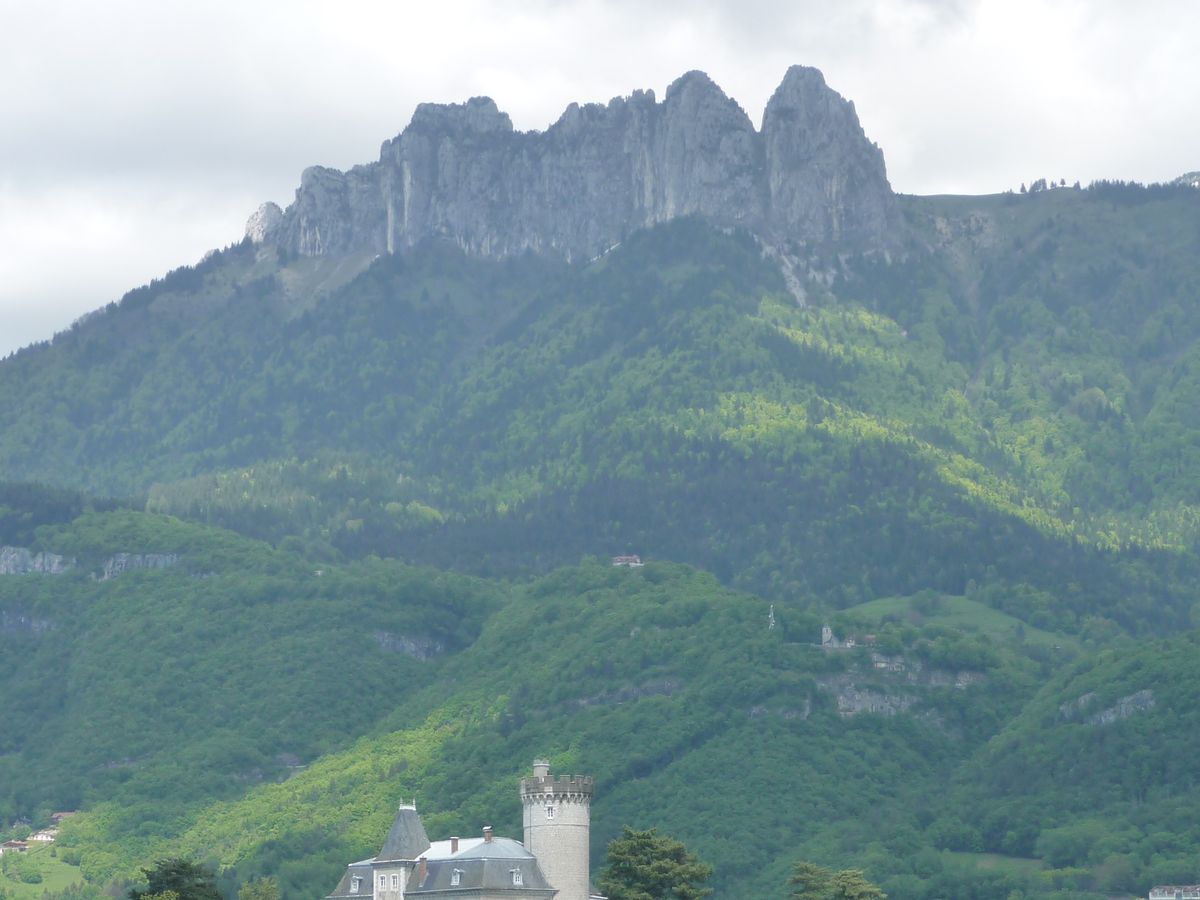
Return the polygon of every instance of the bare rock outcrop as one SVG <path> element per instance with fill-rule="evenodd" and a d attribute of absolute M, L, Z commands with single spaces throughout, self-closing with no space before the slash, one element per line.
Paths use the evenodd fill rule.
<path fill-rule="evenodd" d="M 1153 690 L 1146 688 L 1120 698 L 1112 705 L 1104 709 L 1088 715 L 1088 711 L 1097 699 L 1096 692 L 1087 692 L 1074 700 L 1063 703 L 1059 707 L 1060 716 L 1067 721 L 1081 721 L 1090 726 L 1107 726 L 1137 714 L 1155 708 L 1156 700 Z"/>
<path fill-rule="evenodd" d="M 262 204 L 248 219 L 245 231 L 246 236 L 255 244 L 262 244 L 274 239 L 283 219 L 283 213 L 279 206 L 271 201 Z"/>
<path fill-rule="evenodd" d="M 1152 689 L 1144 689 L 1119 699 L 1111 706 L 1087 718 L 1087 725 L 1100 726 L 1110 725 L 1139 713 L 1152 709 L 1157 702 Z"/>
<path fill-rule="evenodd" d="M 872 652 L 870 669 L 856 665 L 843 673 L 817 678 L 818 687 L 833 694 L 840 716 L 848 717 L 868 712 L 889 717 L 906 712 L 929 697 L 931 689 L 965 690 L 986 680 L 985 673 L 976 671 L 944 669 L 924 664 L 921 660 L 902 656 L 890 656 Z"/>
<path fill-rule="evenodd" d="M 429 637 L 404 635 L 386 631 L 378 630 L 373 632 L 372 636 L 381 649 L 390 652 L 398 653 L 422 661 L 428 661 L 444 654 L 446 650 L 444 643 Z"/>
<path fill-rule="evenodd" d="M 897 217 L 881 151 L 864 134 L 852 104 L 827 87 L 818 70 L 792 66 L 767 106 L 759 132 L 744 111 L 705 74 L 691 71 L 672 83 L 661 103 L 647 90 L 603 104 L 572 104 L 546 132 L 518 132 L 490 98 L 478 97 L 461 104 L 421 104 L 404 132 L 383 144 L 379 161 L 343 172 L 318 166 L 304 171 L 294 203 L 277 219 L 267 204 L 250 218 L 250 238 L 275 243 L 291 253 L 309 256 L 397 252 L 432 237 L 449 239 L 473 255 L 496 258 L 532 251 L 585 260 L 606 251 L 636 229 L 694 213 L 722 226 L 743 225 L 773 243 L 889 245 Z"/>
<path fill-rule="evenodd" d="M 147 569 L 164 569 L 175 565 L 179 560 L 179 556 L 175 554 L 135 553 L 118 553 L 106 560 L 103 565 L 100 580 L 108 580 L 128 571 Z"/>
<path fill-rule="evenodd" d="M 24 633 L 40 635 L 53 629 L 55 624 L 48 618 L 26 610 L 18 609 L 11 610 L 0 610 L 0 634 L 17 634 Z"/>
<path fill-rule="evenodd" d="M 75 561 L 60 555 L 47 552 L 34 553 L 27 548 L 7 546 L 1 546 L 0 551 L 0 575 L 44 574 L 49 575 L 63 574 L 74 566 Z"/>
<path fill-rule="evenodd" d="M 806 239 L 884 243 L 891 221 L 893 200 L 881 149 L 867 140 L 852 103 L 827 87 L 819 70 L 793 65 L 766 106 L 763 127 L 771 224 L 782 234 Z"/>

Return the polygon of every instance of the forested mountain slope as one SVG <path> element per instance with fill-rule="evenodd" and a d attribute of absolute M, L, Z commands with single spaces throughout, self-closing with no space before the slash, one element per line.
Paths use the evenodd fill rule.
<path fill-rule="evenodd" d="M 145 804 L 170 798 L 176 816 L 189 804 L 238 794 L 250 784 L 283 776 L 292 767 L 348 743 L 389 711 L 390 706 L 353 704 L 351 690 L 397 703 L 436 671 L 429 663 L 470 643 L 505 589 L 468 578 L 376 560 L 323 568 L 228 532 L 131 511 L 87 512 L 75 521 L 40 528 L 33 549 L 63 556 L 69 568 L 60 574 L 0 574 L 0 716 L 6 724 L 0 739 L 0 816 L 6 820 L 107 801 L 127 804 L 126 814 L 147 835 L 165 820 L 162 808 L 146 819 Z M 129 561 L 128 556 L 157 559 L 157 566 Z M 126 553 L 123 572 L 111 560 Z"/>
<path fill-rule="evenodd" d="M 471 833 L 483 817 L 516 832 L 515 776 L 535 753 L 599 778 L 595 851 L 625 823 L 662 826 L 717 863 L 718 896 L 759 897 L 781 892 L 793 859 L 866 866 L 895 899 L 1141 891 L 1146 878 L 1181 879 L 1194 858 L 1191 769 L 1168 750 L 1191 720 L 1200 470 L 1194 402 L 1200 350 L 1200 194 L 1192 189 L 1106 184 L 983 198 L 898 198 L 895 246 L 772 245 L 748 232 L 686 217 L 637 233 L 590 262 L 533 255 L 483 259 L 435 239 L 394 254 L 307 257 L 246 241 L 134 292 L 50 341 L 0 362 L 0 539 L 23 574 L 0 574 L 0 740 L 0 819 L 42 818 L 53 808 L 85 808 L 63 837 L 95 884 L 128 876 L 156 855 L 182 852 L 229 867 L 227 879 L 278 873 L 290 896 L 316 896 L 344 861 L 370 853 L 397 797 L 419 793 L 431 831 Z M 873 648 L 838 654 L 814 647 L 823 622 L 877 638 Z M 613 569 L 606 557 L 630 551 L 652 561 L 640 572 Z M 61 575 L 21 570 L 37 553 L 62 558 Z M 756 823 L 746 840 L 712 824 L 718 817 Z M 1182 823 L 1168 841 L 1149 805 Z"/>
<path fill-rule="evenodd" d="M 863 865 L 897 897 L 1039 895 L 1054 884 L 1022 869 L 975 869 L 974 853 L 1043 857 L 1074 885 L 1126 889 L 1187 867 L 1186 840 L 1164 843 L 1156 816 L 1139 812 L 1139 802 L 1184 809 L 1192 788 L 1169 737 L 1187 730 L 1194 640 L 1103 645 L 1045 632 L 974 599 L 935 595 L 880 599 L 832 619 L 839 634 L 873 632 L 875 647 L 837 651 L 817 647 L 823 615 L 797 602 L 772 604 L 722 587 L 710 574 L 664 562 L 629 571 L 595 560 L 514 586 L 374 561 L 320 567 L 229 533 L 122 510 L 41 528 L 35 546 L 76 560 L 74 574 L 0 576 L 5 730 L 2 777 L 8 814 L 43 819 L 51 808 L 82 806 L 61 839 L 96 885 L 133 874 L 139 864 L 167 853 L 185 853 L 227 869 L 226 880 L 277 874 L 288 896 L 311 896 L 331 884 L 344 861 L 371 853 L 399 797 L 417 795 L 431 831 L 469 834 L 484 820 L 511 834 L 520 828 L 514 781 L 533 753 L 550 753 L 557 766 L 597 775 L 594 854 L 627 823 L 668 829 L 715 863 L 720 896 L 765 896 L 777 891 L 796 857 Z M 179 561 L 162 571 L 128 571 L 103 581 L 89 577 L 117 547 L 176 554 Z M 1098 809 L 1106 810 L 1105 853 L 1079 846 Z M 755 823 L 750 845 L 713 826 L 715 817 Z"/>
<path fill-rule="evenodd" d="M 1140 873 L 1145 881 L 1176 883 L 1188 880 L 1195 868 L 1200 825 L 1197 815 L 1197 773 L 1194 755 L 1181 751 L 1180 738 L 1196 728 L 1197 640 L 1195 631 L 1173 639 L 1107 649 L 1079 660 L 1047 684 L 959 775 L 947 816 L 930 828 L 938 844 L 957 850 L 981 850 L 1043 858 L 1047 866 L 1062 869 L 1068 881 L 1090 871 L 1096 888 L 1111 891 L 1134 890 Z"/>
<path fill-rule="evenodd" d="M 593 561 L 514 587 L 372 561 L 309 571 L 300 560 L 226 533 L 135 513 L 92 514 L 39 533 L 43 543 L 77 560 L 76 574 L 0 577 L 0 613 L 11 626 L 3 632 L 5 745 L 1 760 L 8 812 L 43 818 L 51 808 L 83 807 L 61 842 L 79 852 L 82 873 L 98 883 L 132 875 L 144 861 L 175 851 L 211 860 L 241 877 L 264 872 L 281 875 L 290 896 L 310 896 L 378 842 L 398 797 L 418 795 L 428 828 L 467 835 L 485 820 L 516 834 L 520 823 L 513 777 L 539 752 L 598 777 L 595 852 L 628 822 L 667 827 L 718 863 L 718 884 L 764 894 L 782 882 L 796 845 L 841 826 L 861 835 L 865 820 L 914 832 L 933 781 L 964 760 L 1019 708 L 1050 661 L 1012 629 L 966 634 L 938 626 L 872 622 L 888 652 L 909 660 L 907 674 L 876 672 L 870 654 L 824 651 L 817 645 L 822 619 L 801 608 L 778 603 L 771 628 L 766 600 L 726 590 L 709 574 L 663 562 L 632 571 Z M 97 582 L 83 572 L 117 545 L 173 551 L 180 560 L 163 571 L 131 571 Z M 751 849 L 711 831 L 710 812 L 760 821 L 764 832 Z M 756 798 L 768 792 L 788 799 L 766 820 Z"/>
<path fill-rule="evenodd" d="M 0 439 L 0 461 L 8 475 L 122 492 L 150 491 L 151 508 L 224 524 L 276 540 L 292 532 L 336 555 L 377 554 L 495 573 L 519 573 L 626 548 L 701 565 L 738 584 L 779 597 L 805 596 L 840 606 L 928 587 L 960 593 L 973 582 L 1025 583 L 1058 599 L 1040 612 L 1075 624 L 1097 614 L 1135 632 L 1185 624 L 1191 602 L 1178 587 L 1191 574 L 1197 478 L 1188 361 L 1200 346 L 1191 295 L 1200 290 L 1194 255 L 1182 252 L 1200 219 L 1195 191 L 1103 186 L 1011 197 L 907 201 L 913 237 L 907 256 L 812 257 L 801 304 L 756 239 L 686 219 L 635 236 L 599 261 L 573 268 L 535 257 L 489 263 L 440 246 L 380 259 L 343 285 L 313 298 L 293 287 L 317 262 L 279 263 L 272 250 L 242 245 L 139 291 L 47 345 L 25 351 L 0 365 L 7 427 Z M 1140 251 L 1169 239 L 1179 242 L 1166 267 Z"/>

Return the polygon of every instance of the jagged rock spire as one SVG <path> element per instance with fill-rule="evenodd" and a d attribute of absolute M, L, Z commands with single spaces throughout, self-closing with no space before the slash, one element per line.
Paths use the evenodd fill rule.
<path fill-rule="evenodd" d="M 702 71 L 688 72 L 670 85 L 661 104 L 646 90 L 602 104 L 571 105 L 547 132 L 518 132 L 490 98 L 478 97 L 461 104 L 421 104 L 401 135 L 383 144 L 379 161 L 344 172 L 317 167 L 305 171 L 294 202 L 263 236 L 306 256 L 398 251 L 431 237 L 446 238 L 474 255 L 501 257 L 531 250 L 577 259 L 598 255 L 634 230 L 684 215 L 699 214 L 717 224 L 747 226 L 772 240 L 887 246 L 896 214 L 881 151 L 865 137 L 852 104 L 827 87 L 818 70 L 794 65 L 770 100 L 758 132 L 745 112 Z"/>

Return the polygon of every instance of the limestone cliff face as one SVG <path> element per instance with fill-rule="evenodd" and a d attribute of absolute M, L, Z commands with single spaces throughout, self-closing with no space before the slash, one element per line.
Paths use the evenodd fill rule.
<path fill-rule="evenodd" d="M 827 87 L 821 74 L 817 69 L 793 66 L 766 106 L 762 131 L 765 147 L 767 188 L 772 223 L 785 235 L 811 235 L 816 238 L 870 243 L 883 241 L 894 216 L 892 193 L 886 175 L 882 151 L 866 139 L 852 104 Z"/>
<path fill-rule="evenodd" d="M 53 620 L 38 615 L 27 610 L 19 609 L 0 610 L 0 634 L 29 634 L 40 635 L 50 631 L 56 626 Z"/>
<path fill-rule="evenodd" d="M 0 546 L 0 575 L 13 575 L 36 574 L 56 575 L 64 573 L 75 566 L 75 561 L 59 555 L 47 552 L 34 553 L 27 548 Z"/>
<path fill-rule="evenodd" d="M 637 229 L 693 213 L 722 225 L 743 225 L 774 241 L 888 246 L 896 215 L 881 151 L 864 136 L 852 104 L 827 87 L 818 70 L 793 66 L 769 103 L 759 132 L 742 109 L 702 72 L 690 72 L 672 84 L 660 104 L 648 90 L 602 104 L 571 105 L 547 132 L 518 132 L 490 98 L 475 98 L 461 104 L 419 106 L 405 131 L 383 145 L 379 161 L 343 172 L 320 167 L 305 170 L 294 202 L 279 219 L 260 210 L 250 222 L 255 242 L 268 241 L 305 256 L 396 252 L 430 237 L 445 237 L 476 256 L 503 257 L 531 250 L 577 259 L 600 254 Z"/>
<path fill-rule="evenodd" d="M 248 219 L 245 231 L 247 237 L 255 244 L 261 244 L 274 238 L 283 220 L 283 212 L 276 203 L 268 202 L 261 205 Z"/>
<path fill-rule="evenodd" d="M 99 580 L 108 580 L 128 571 L 147 569 L 159 569 L 168 568 L 175 565 L 179 559 L 178 554 L 130 553 L 119 553 L 105 560 Z"/>

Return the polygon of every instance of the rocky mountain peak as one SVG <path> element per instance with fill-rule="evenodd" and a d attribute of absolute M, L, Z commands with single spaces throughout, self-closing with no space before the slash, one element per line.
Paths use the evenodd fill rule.
<path fill-rule="evenodd" d="M 472 97 L 464 103 L 450 104 L 423 103 L 418 105 L 407 130 L 423 130 L 482 135 L 514 131 L 511 119 L 506 113 L 501 112 L 492 97 Z"/>
<path fill-rule="evenodd" d="M 788 107 L 801 107 L 823 99 L 825 95 L 833 93 L 828 87 L 821 71 L 815 68 L 801 65 L 792 65 L 787 70 L 783 79 L 768 102 L 768 110 L 772 105 Z"/>
<path fill-rule="evenodd" d="M 700 70 L 692 70 L 680 76 L 668 86 L 664 101 L 669 105 L 673 100 L 678 101 L 680 97 L 712 95 L 721 100 L 727 100 L 727 96 L 708 74 Z"/>
<path fill-rule="evenodd" d="M 344 172 L 317 167 L 305 171 L 296 199 L 276 226 L 269 212 L 254 220 L 256 233 L 302 255 L 397 252 L 428 238 L 448 239 L 474 255 L 500 257 L 531 251 L 578 259 L 600 254 L 634 230 L 684 215 L 700 215 L 717 224 L 747 226 L 773 242 L 888 244 L 896 212 L 880 150 L 866 139 L 852 104 L 827 87 L 818 70 L 794 65 L 770 100 L 758 132 L 746 112 L 704 72 L 690 71 L 671 83 L 661 104 L 649 90 L 600 104 L 572 104 L 546 132 L 514 132 L 511 120 L 489 97 L 476 97 L 459 104 L 421 104 L 400 136 L 383 143 L 379 161 Z"/>
<path fill-rule="evenodd" d="M 786 136 L 794 155 L 793 164 L 801 163 L 820 152 L 820 148 L 831 145 L 847 145 L 846 149 L 855 149 L 855 144 L 876 149 L 866 138 L 852 103 L 827 87 L 820 71 L 811 67 L 792 66 L 768 102 L 764 112 L 762 129 L 764 135 Z"/>
<path fill-rule="evenodd" d="M 245 230 L 245 235 L 255 244 L 261 244 L 274 238 L 275 234 L 283 220 L 283 212 L 278 205 L 272 202 L 262 203 L 258 208 L 248 219 Z"/>
<path fill-rule="evenodd" d="M 771 206 L 770 215 L 787 234 L 822 234 L 833 240 L 872 243 L 884 242 L 891 224 L 890 210 L 892 199 L 881 150 L 866 138 L 852 103 L 828 87 L 819 69 L 792 65 L 765 107 L 762 126 Z"/>
<path fill-rule="evenodd" d="M 754 135 L 754 127 L 749 117 L 736 101 L 728 97 L 708 75 L 699 71 L 692 71 L 680 77 L 668 87 L 663 104 L 665 117 L 672 120 L 686 119 L 689 124 L 689 131 L 698 143 L 712 143 L 720 134 L 708 134 L 714 130 L 718 132 L 730 129 Z"/>

